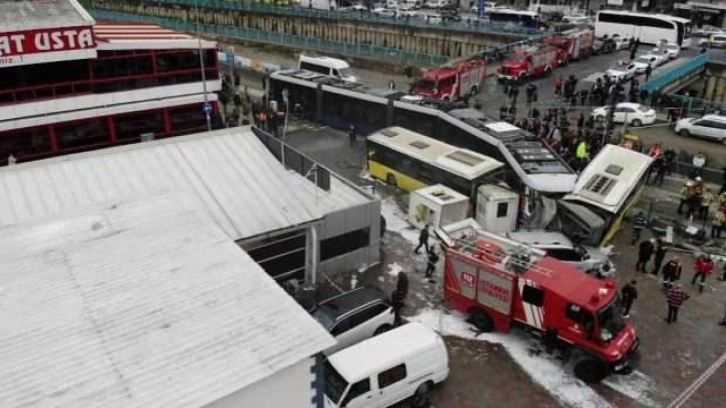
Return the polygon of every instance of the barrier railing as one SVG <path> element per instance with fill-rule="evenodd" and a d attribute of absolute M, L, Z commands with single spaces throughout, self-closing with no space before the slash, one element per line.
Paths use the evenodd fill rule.
<path fill-rule="evenodd" d="M 708 62 L 710 57 L 709 53 L 703 53 L 679 65 L 674 67 L 655 77 L 643 85 L 643 88 L 650 92 L 658 90 L 691 73 L 702 68 Z"/>
<path fill-rule="evenodd" d="M 416 64 L 426 66 L 438 66 L 447 62 L 450 57 L 412 52 L 386 47 L 363 44 L 331 41 L 327 40 L 238 27 L 207 24 L 198 24 L 187 21 L 117 12 L 104 10 L 88 9 L 92 16 L 98 20 L 120 21 L 142 23 L 152 23 L 179 31 L 194 32 L 198 30 L 202 34 L 278 45 L 309 50 L 314 50 L 336 54 L 340 54 L 394 61 L 398 61 L 405 64 Z"/>
<path fill-rule="evenodd" d="M 256 3 L 249 0 L 156 0 L 152 3 L 160 4 L 181 5 L 193 8 L 205 8 L 229 10 L 244 12 L 314 18 L 320 18 L 340 20 L 348 20 L 404 26 L 424 27 L 428 28 L 435 27 L 458 31 L 516 35 L 527 36 L 540 34 L 538 30 L 517 25 L 482 21 L 474 17 L 462 17 L 459 22 L 439 18 L 427 19 L 420 13 L 415 16 L 403 17 L 386 16 L 365 10 L 324 10 L 293 6 L 273 5 Z M 301 4 L 308 4 L 305 0 Z"/>

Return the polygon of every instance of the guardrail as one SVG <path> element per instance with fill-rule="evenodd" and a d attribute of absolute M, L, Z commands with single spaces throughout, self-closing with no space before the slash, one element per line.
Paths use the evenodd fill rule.
<path fill-rule="evenodd" d="M 539 30 L 516 25 L 481 21 L 475 17 L 462 17 L 460 21 L 454 21 L 443 19 L 433 19 L 428 22 L 420 15 L 415 17 L 399 17 L 385 16 L 366 10 L 324 10 L 301 7 L 257 4 L 249 0 L 156 0 L 152 2 L 158 4 L 183 5 L 192 8 L 205 8 L 229 10 L 254 13 L 292 16 L 300 17 L 358 21 L 393 25 L 431 28 L 433 27 L 459 31 L 495 34 L 503 34 L 527 36 L 540 34 Z M 305 0 L 301 4 L 306 4 Z"/>
<path fill-rule="evenodd" d="M 649 92 L 656 90 L 659 90 L 671 83 L 704 67 L 710 58 L 710 53 L 703 53 L 679 65 L 668 70 L 647 82 L 642 87 Z"/>
<path fill-rule="evenodd" d="M 187 21 L 103 10 L 89 9 L 87 10 L 96 20 L 105 20 L 155 24 L 179 31 L 194 32 L 199 32 L 204 35 L 264 43 L 309 50 L 313 50 L 331 53 L 395 61 L 405 64 L 413 64 L 425 66 L 439 66 L 449 61 L 449 57 L 437 55 L 409 52 L 393 48 L 362 44 L 332 41 L 316 38 L 312 38 L 238 27 L 207 24 L 198 24 Z"/>

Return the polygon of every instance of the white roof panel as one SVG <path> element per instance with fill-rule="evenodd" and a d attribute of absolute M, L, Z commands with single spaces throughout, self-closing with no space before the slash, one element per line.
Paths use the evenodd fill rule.
<path fill-rule="evenodd" d="M 11 407 L 71 407 L 138 408 L 201 407 L 217 400 L 299 362 L 334 344 L 333 338 L 267 275 L 257 264 L 196 208 L 196 200 L 186 195 L 164 194 L 133 201 L 113 201 L 72 213 L 0 228 L 0 392 L 0 405 Z"/>
<path fill-rule="evenodd" d="M 305 183 L 312 184 L 287 171 L 247 127 L 238 127 L 211 132 L 107 149 L 3 167 L 0 171 L 0 193 L 4 198 L 0 203 L 0 226 L 16 223 L 117 198 L 156 193 L 162 191 L 181 191 L 192 195 L 231 239 L 237 240 L 322 219 L 323 214 L 314 199 L 305 197 L 312 191 Z"/>

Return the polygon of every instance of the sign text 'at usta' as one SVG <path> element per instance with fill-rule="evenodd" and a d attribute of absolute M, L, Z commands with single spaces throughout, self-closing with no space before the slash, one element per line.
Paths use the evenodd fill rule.
<path fill-rule="evenodd" d="M 76 50 L 95 48 L 95 41 L 91 27 L 66 27 L 40 30 L 6 33 L 0 34 L 0 57 L 17 56 L 40 53 Z"/>

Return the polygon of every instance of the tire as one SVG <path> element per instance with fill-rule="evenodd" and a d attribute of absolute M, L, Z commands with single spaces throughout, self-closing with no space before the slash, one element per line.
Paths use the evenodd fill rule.
<path fill-rule="evenodd" d="M 608 374 L 608 368 L 606 364 L 600 360 L 590 357 L 585 357 L 576 363 L 574 370 L 575 375 L 584 382 L 588 384 L 593 384 L 601 382 Z"/>
<path fill-rule="evenodd" d="M 392 329 L 391 325 L 387 324 L 385 324 L 380 326 L 375 330 L 374 335 L 375 336 L 379 335 L 388 331 Z"/>
<path fill-rule="evenodd" d="M 642 121 L 638 119 L 633 119 L 631 123 L 631 125 L 635 127 L 639 127 L 642 126 Z"/>
<path fill-rule="evenodd" d="M 412 398 L 411 405 L 415 408 L 428 408 L 428 395 L 433 386 L 432 381 L 428 381 L 421 384 L 416 390 Z"/>
<path fill-rule="evenodd" d="M 490 332 L 494 330 L 494 323 L 492 319 L 489 314 L 485 311 L 480 309 L 473 309 L 470 313 L 469 318 L 469 322 L 475 326 L 479 331 L 484 332 Z"/>
<path fill-rule="evenodd" d="M 394 175 L 389 173 L 386 178 L 386 182 L 390 185 L 394 187 L 398 187 L 397 182 L 397 181 Z"/>
<path fill-rule="evenodd" d="M 686 129 L 681 129 L 679 132 L 679 133 L 682 137 L 686 137 L 686 138 L 690 137 L 690 132 Z"/>

